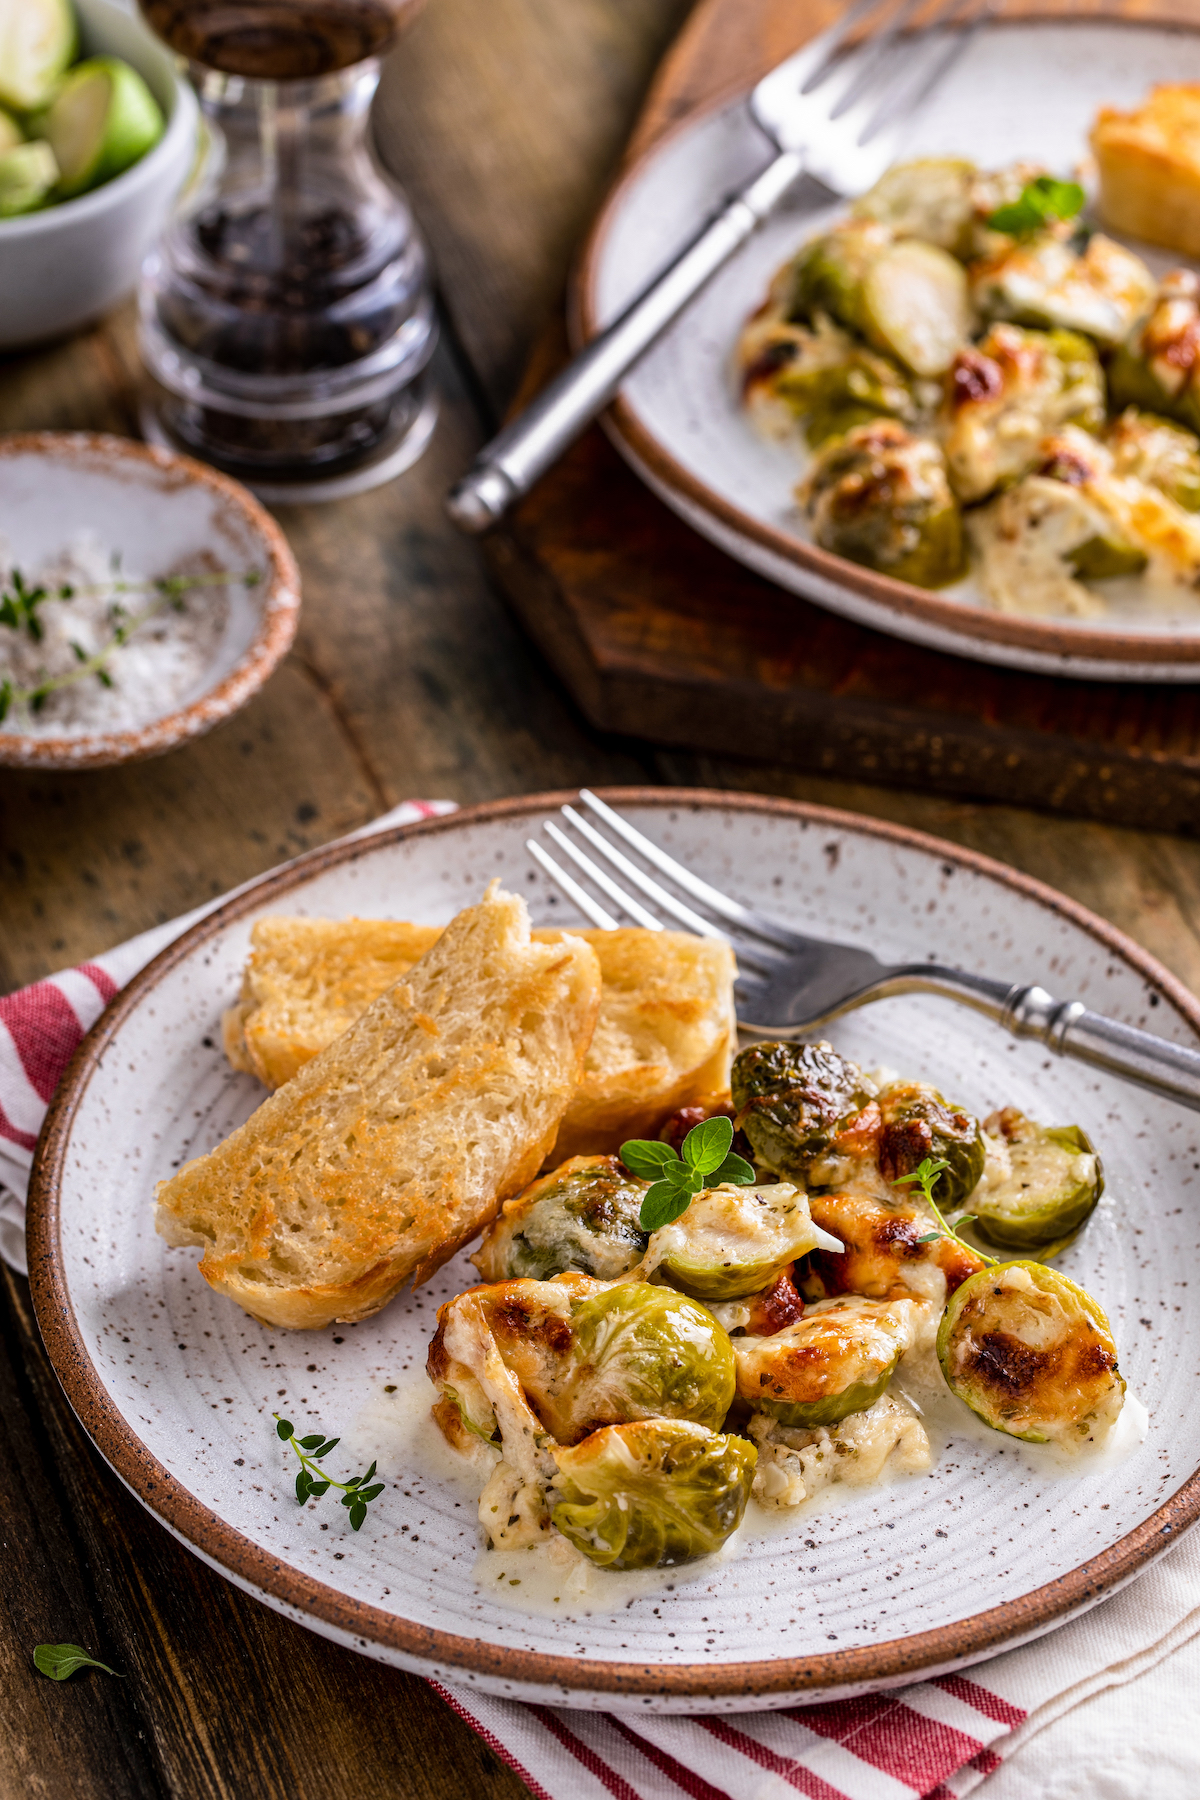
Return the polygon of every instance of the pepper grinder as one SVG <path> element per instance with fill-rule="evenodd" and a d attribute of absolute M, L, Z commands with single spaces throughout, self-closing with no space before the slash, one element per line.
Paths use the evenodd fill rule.
<path fill-rule="evenodd" d="M 316 500 L 358 492 L 390 479 L 417 460 L 432 433 L 437 405 L 426 374 L 437 332 L 427 254 L 404 196 L 378 172 L 367 148 L 368 111 L 379 80 L 379 56 L 420 0 L 139 0 L 148 24 L 191 66 L 209 138 L 203 173 L 193 194 L 144 265 L 140 294 L 140 347 L 149 379 L 142 426 L 150 441 L 200 457 L 238 477 L 270 502 Z"/>

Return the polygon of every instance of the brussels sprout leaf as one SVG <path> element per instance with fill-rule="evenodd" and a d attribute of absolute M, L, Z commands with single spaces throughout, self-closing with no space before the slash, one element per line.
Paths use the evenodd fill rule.
<path fill-rule="evenodd" d="M 1040 176 L 1026 184 L 1018 201 L 1001 207 L 990 215 L 987 222 L 990 228 L 1016 237 L 1041 230 L 1050 218 L 1071 219 L 1082 209 L 1086 195 L 1078 183 L 1061 181 L 1051 176 Z"/>
<path fill-rule="evenodd" d="M 351 1526 L 357 1532 L 366 1519 L 368 1504 L 384 1491 L 384 1483 L 371 1484 L 377 1471 L 374 1460 L 365 1473 L 342 1482 L 327 1474 L 317 1460 L 335 1447 L 340 1440 L 336 1438 L 327 1439 L 320 1433 L 296 1440 L 291 1422 L 274 1413 L 277 1436 L 286 1443 L 290 1441 L 302 1465 L 294 1481 L 297 1502 L 302 1505 L 325 1494 L 331 1486 L 340 1489 L 343 1496 L 341 1504 L 349 1509 Z"/>

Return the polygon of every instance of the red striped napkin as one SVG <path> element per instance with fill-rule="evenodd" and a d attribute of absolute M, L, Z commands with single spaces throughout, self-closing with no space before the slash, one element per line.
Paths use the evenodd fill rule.
<path fill-rule="evenodd" d="M 465 1683 L 431 1684 L 541 1800 L 787 1800 L 796 1793 L 814 1800 L 957 1800 L 989 1778 L 988 1800 L 1105 1796 L 1105 1800 L 1194 1800 L 1196 1725 L 1176 1706 L 1148 1744 L 1136 1703 L 1124 1736 L 1141 1743 L 1130 1785 L 1117 1779 L 1103 1741 L 1105 1722 L 1122 1716 L 1111 1697 L 1189 1643 L 1200 1648 L 1200 1544 L 1192 1538 L 1125 1593 L 1038 1643 L 1007 1654 L 970 1673 L 945 1675 L 899 1691 L 779 1711 L 692 1717 L 576 1711 L 491 1698 Z M 28 1172 L 42 1117 L 73 1051 L 115 993 L 185 928 L 223 902 L 219 899 L 89 961 L 0 1000 L 0 1256 L 24 1272 L 24 1202 Z M 354 836 L 454 810 L 450 802 L 407 802 Z M 1183 1785 L 1171 1785 L 1173 1727 Z M 1070 1785 L 1056 1782 L 1065 1765 Z"/>

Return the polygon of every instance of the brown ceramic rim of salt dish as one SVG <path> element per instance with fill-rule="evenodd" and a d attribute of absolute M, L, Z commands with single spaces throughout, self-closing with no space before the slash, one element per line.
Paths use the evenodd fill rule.
<path fill-rule="evenodd" d="M 147 493 L 193 484 L 207 488 L 224 507 L 240 513 L 260 541 L 267 568 L 257 590 L 262 615 L 252 641 L 222 680 L 190 703 L 142 726 L 42 738 L 0 729 L 0 765 L 32 769 L 88 769 L 159 755 L 207 732 L 243 706 L 269 677 L 288 650 L 296 632 L 300 603 L 299 568 L 282 531 L 254 496 L 237 481 L 189 457 L 113 435 L 83 432 L 20 432 L 0 436 L 0 458 L 32 454 L 102 465 L 107 471 L 124 464 L 134 466 L 136 479 L 148 470 Z"/>
<path fill-rule="evenodd" d="M 615 1662 L 511 1649 L 423 1626 L 337 1592 L 250 1541 L 191 1494 L 144 1446 L 114 1404 L 93 1365 L 74 1314 L 61 1259 L 59 1192 L 76 1112 L 103 1052 L 166 972 L 233 921 L 276 900 L 313 875 L 405 839 L 451 833 L 475 824 L 524 817 L 535 823 L 578 795 L 559 792 L 469 807 L 450 817 L 394 828 L 366 840 L 316 849 L 206 917 L 169 946 L 116 997 L 79 1047 L 47 1115 L 36 1154 L 29 1200 L 28 1248 L 33 1302 L 44 1342 L 73 1409 L 106 1460 L 144 1505 L 203 1559 L 279 1608 L 354 1639 L 356 1647 L 502 1681 L 645 1700 L 784 1695 L 892 1685 L 963 1666 L 1033 1637 L 1110 1595 L 1171 1546 L 1200 1516 L 1200 1470 L 1139 1526 L 1065 1575 L 1030 1593 L 950 1625 L 868 1647 L 718 1665 Z M 1109 953 L 1133 968 L 1200 1037 L 1200 1003 L 1155 959 L 1107 922 L 1041 883 L 976 853 L 891 823 L 780 799 L 703 790 L 629 788 L 600 790 L 617 807 L 654 807 L 670 814 L 711 807 L 795 822 L 797 827 L 850 832 L 937 857 L 942 863 L 989 878 L 1078 926 Z"/>
<path fill-rule="evenodd" d="M 800 569 L 848 590 L 894 615 L 920 622 L 964 640 L 960 647 L 940 643 L 937 648 L 970 656 L 969 640 L 982 640 L 1062 659 L 1065 674 L 1073 661 L 1084 658 L 1115 664 L 1200 664 L 1200 631 L 1188 636 L 1120 630 L 1102 631 L 1061 621 L 1019 617 L 965 604 L 860 566 L 753 518 L 698 478 L 666 450 L 631 401 L 621 393 L 603 416 L 608 433 L 660 484 L 731 531 Z M 725 110 L 737 100 L 741 88 L 719 94 L 635 152 L 609 191 L 590 231 L 571 292 L 570 319 L 572 341 L 577 348 L 597 335 L 597 282 L 606 240 L 631 188 L 666 145 L 694 128 L 700 118 Z M 1153 8 L 1129 17 L 1093 6 L 1076 9 L 1065 0 L 1060 10 L 1053 3 L 989 21 L 988 30 L 1044 24 L 1097 24 L 1171 30 L 1196 40 L 1198 29 Z M 869 625 L 886 632 L 886 622 L 874 618 Z M 826 605 L 815 593 L 806 595 L 816 605 Z M 730 343 L 740 321 L 731 321 Z M 803 236 L 803 224 L 797 223 L 797 241 Z"/>

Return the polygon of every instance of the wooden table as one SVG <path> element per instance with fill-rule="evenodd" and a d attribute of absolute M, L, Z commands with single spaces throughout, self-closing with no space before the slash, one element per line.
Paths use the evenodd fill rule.
<path fill-rule="evenodd" d="M 407 186 L 435 253 L 444 297 L 443 420 L 423 464 L 391 487 L 347 503 L 280 514 L 304 572 L 304 614 L 295 650 L 262 695 L 237 718 L 185 751 L 128 769 L 56 777 L 0 771 L 0 991 L 79 961 L 413 795 L 471 801 L 581 782 L 648 780 L 789 794 L 906 822 L 998 856 L 1064 889 L 1129 931 L 1194 987 L 1200 987 L 1200 843 L 816 778 L 768 765 L 670 753 L 598 736 L 579 715 L 490 588 L 479 551 L 444 522 L 440 496 L 502 412 L 620 150 L 657 57 L 689 8 L 676 0 L 433 0 L 387 69 L 376 117 L 382 154 Z M 144 1514 L 97 1459 L 66 1407 L 37 1338 L 25 1283 L 6 1273 L 0 1315 L 0 1800 L 354 1799 L 524 1795 L 525 1788 L 420 1682 L 335 1648 L 247 1599 L 191 1557 Z M 0 427 L 99 428 L 134 434 L 135 347 L 128 309 L 71 343 L 0 363 Z M 40 1640 L 82 1642 L 126 1679 L 89 1674 L 58 1686 L 33 1672 L 30 1650 Z"/>

